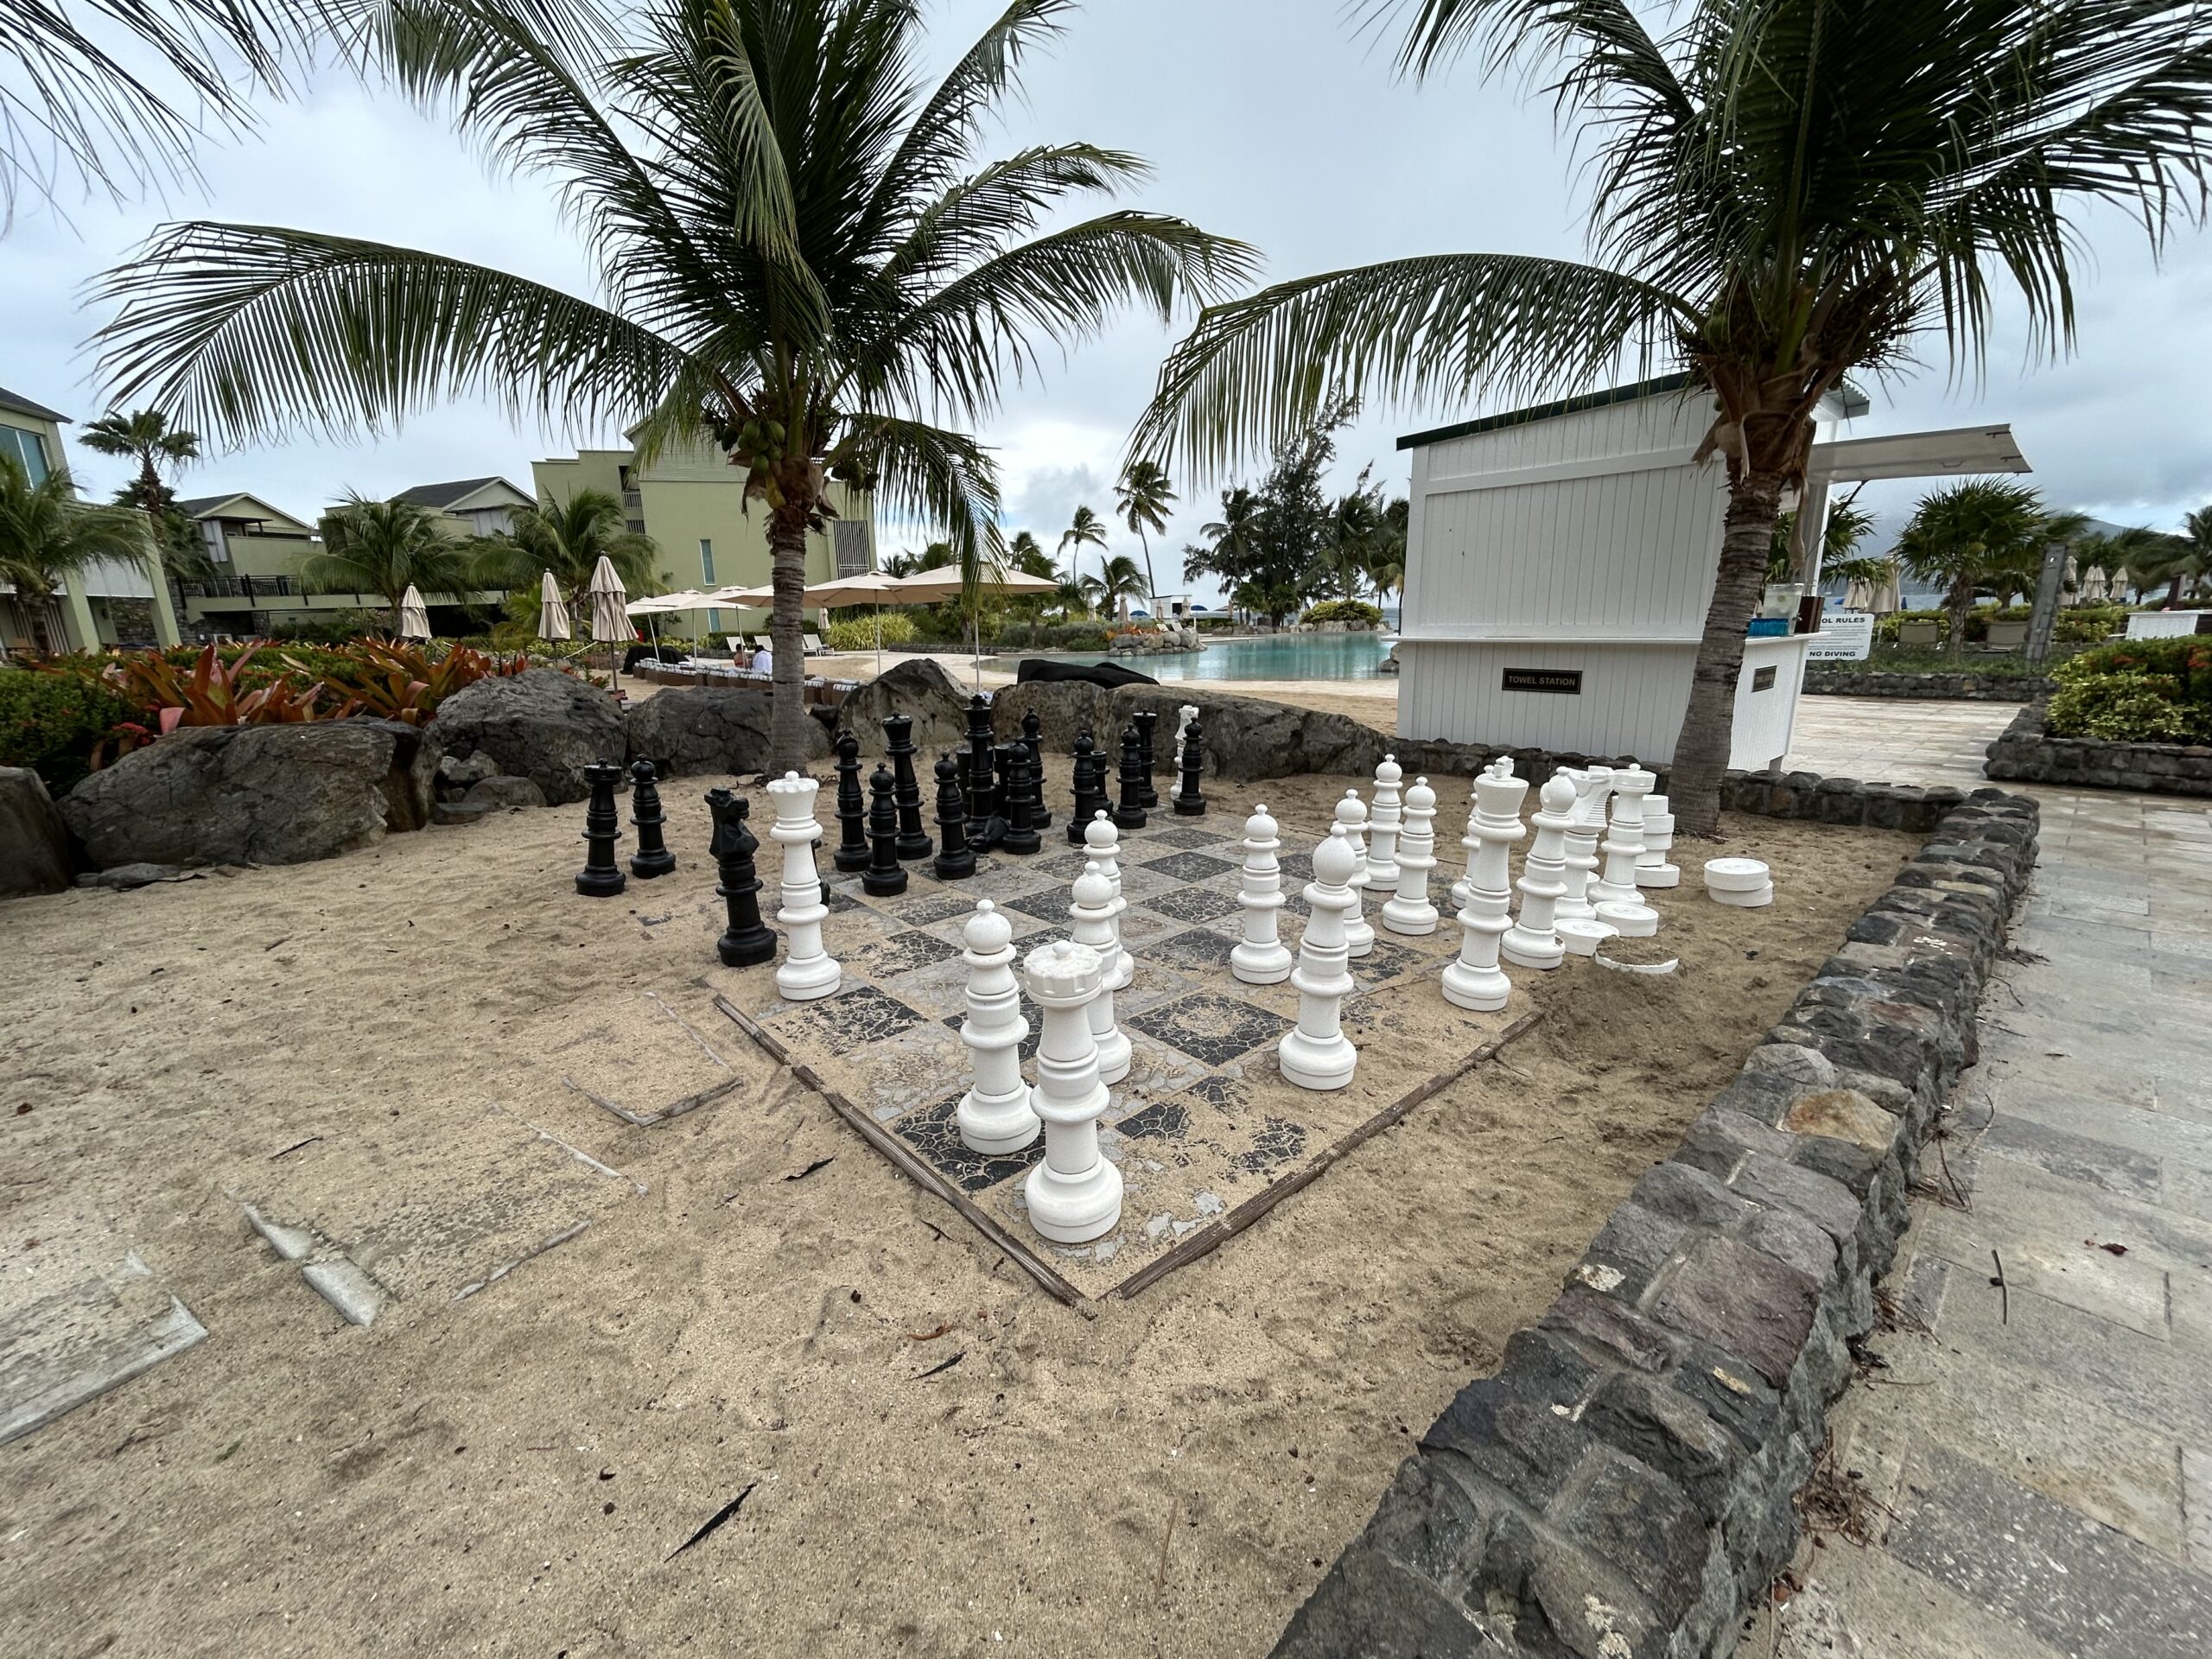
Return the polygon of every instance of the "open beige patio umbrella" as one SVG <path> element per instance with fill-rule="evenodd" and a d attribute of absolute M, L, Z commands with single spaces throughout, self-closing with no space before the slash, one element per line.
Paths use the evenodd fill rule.
<path fill-rule="evenodd" d="M 572 638 L 573 629 L 568 609 L 555 577 L 550 569 L 543 573 L 540 597 L 541 601 L 537 637 L 547 641 L 568 641 Z"/>
<path fill-rule="evenodd" d="M 880 678 L 882 671 L 881 655 L 880 607 L 883 604 L 906 604 L 925 602 L 901 597 L 903 591 L 900 581 L 880 572 L 867 572 L 834 579 L 806 587 L 802 596 L 804 605 L 824 607 L 856 605 L 866 601 L 874 607 L 876 673 Z"/>
<path fill-rule="evenodd" d="M 398 638 L 429 641 L 432 636 L 425 603 L 416 587 L 410 583 L 406 588 L 401 599 L 397 632 Z"/>
<path fill-rule="evenodd" d="M 959 597 L 963 590 L 959 567 L 956 564 L 923 571 L 893 582 L 897 595 L 887 602 L 913 605 L 940 602 Z M 1059 588 L 1057 582 L 986 564 L 981 572 L 977 586 L 979 594 L 996 596 L 1055 593 Z M 980 692 L 980 617 L 971 618 L 971 641 L 976 687 Z"/>
<path fill-rule="evenodd" d="M 596 563 L 587 590 L 591 604 L 591 629 L 594 642 L 605 642 L 610 645 L 610 683 L 619 690 L 619 647 L 634 639 L 634 629 L 626 618 L 626 594 L 609 557 L 602 553 Z"/>
<path fill-rule="evenodd" d="M 712 596 L 696 590 L 680 590 L 673 593 L 648 596 L 630 601 L 625 607 L 626 614 L 631 617 L 645 616 L 657 657 L 659 647 L 657 628 L 658 615 L 693 612 L 708 607 L 714 602 Z"/>

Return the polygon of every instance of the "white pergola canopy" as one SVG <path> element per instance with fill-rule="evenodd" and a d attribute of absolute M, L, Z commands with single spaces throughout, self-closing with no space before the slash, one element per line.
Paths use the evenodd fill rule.
<path fill-rule="evenodd" d="M 1967 474 L 2024 474 L 2032 470 L 2021 452 L 2008 423 L 1826 442 L 1813 446 L 1808 468 L 1808 475 L 1841 483 Z"/>

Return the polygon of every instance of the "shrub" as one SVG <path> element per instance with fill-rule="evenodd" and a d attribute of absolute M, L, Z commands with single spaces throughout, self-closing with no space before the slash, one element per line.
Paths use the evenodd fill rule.
<path fill-rule="evenodd" d="M 1194 617 L 1196 628 L 1202 632 L 1231 632 L 1238 626 L 1233 617 L 1209 613 Z"/>
<path fill-rule="evenodd" d="M 823 631 L 823 640 L 831 651 L 841 652 L 864 652 L 874 650 L 879 638 L 885 645 L 914 642 L 918 633 L 912 620 L 901 611 L 886 611 L 880 618 L 879 636 L 877 620 L 867 615 L 832 620 Z"/>
<path fill-rule="evenodd" d="M 2107 674 L 2063 686 L 2051 700 L 2047 713 L 2047 728 L 2057 735 L 2134 742 L 2184 742 L 2212 735 L 2212 725 L 2200 712 L 2175 700 L 2177 683 L 2164 677 L 2134 673 Z"/>
<path fill-rule="evenodd" d="M 1109 638 L 1107 629 L 1097 622 L 1051 624 L 1035 623 L 1005 623 L 990 638 L 989 643 L 1002 650 L 1067 652 L 1104 652 L 1109 648 Z"/>
<path fill-rule="evenodd" d="M 51 794 L 59 797 L 93 770 L 97 753 L 127 723 L 144 721 L 147 711 L 92 674 L 60 668 L 0 668 L 0 766 L 29 768 L 40 775 Z"/>
<path fill-rule="evenodd" d="M 1351 599 L 1336 599 L 1318 603 L 1308 607 L 1300 619 L 1300 622 L 1315 624 L 1330 622 L 1358 623 L 1378 626 L 1382 620 L 1382 613 L 1379 607 L 1367 602 Z"/>

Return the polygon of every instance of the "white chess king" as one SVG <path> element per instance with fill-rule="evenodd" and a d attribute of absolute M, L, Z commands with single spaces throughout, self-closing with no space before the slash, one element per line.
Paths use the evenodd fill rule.
<path fill-rule="evenodd" d="M 813 850 L 823 834 L 813 814 L 819 783 L 789 771 L 766 786 L 775 818 L 768 834 L 784 850 L 780 906 L 776 920 L 786 931 L 786 957 L 774 974 L 779 995 L 790 1001 L 814 1000 L 829 995 L 838 990 L 842 978 L 838 963 L 825 952 L 822 925 L 828 914 Z"/>

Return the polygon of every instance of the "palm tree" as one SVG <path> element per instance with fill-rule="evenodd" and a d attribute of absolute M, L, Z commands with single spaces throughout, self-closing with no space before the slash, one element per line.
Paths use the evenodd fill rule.
<path fill-rule="evenodd" d="M 179 467 L 200 457 L 200 435 L 183 427 L 172 427 L 163 411 L 148 407 L 125 415 L 113 411 L 88 424 L 78 436 L 80 442 L 95 452 L 107 456 L 136 458 L 140 472 L 134 486 L 137 505 L 151 517 L 159 517 L 173 494 L 162 474 L 162 466 Z"/>
<path fill-rule="evenodd" d="M 1149 551 L 1148 533 L 1165 531 L 1168 510 L 1178 499 L 1166 471 L 1154 461 L 1140 458 L 1130 462 L 1116 488 L 1118 510 L 1131 532 L 1139 534 L 1143 552 L 1147 590 L 1154 620 L 1158 620 L 1158 596 Z"/>
<path fill-rule="evenodd" d="M 979 165 L 976 144 L 1014 87 L 1020 60 L 1060 34 L 1068 0 L 1014 0 L 935 87 L 921 80 L 918 7 L 893 0 L 675 0 L 606 18 L 583 0 L 368 0 L 372 48 L 401 85 L 515 169 L 551 172 L 597 260 L 600 302 L 439 254 L 316 232 L 205 222 L 168 227 L 99 286 L 121 311 L 101 334 L 105 374 L 232 439 L 305 423 L 346 430 L 381 424 L 441 396 L 493 387 L 514 408 L 592 423 L 632 423 L 644 455 L 708 439 L 723 451 L 765 512 L 774 593 L 772 764 L 796 768 L 805 753 L 802 599 L 808 541 L 838 513 L 836 486 L 944 528 L 972 584 L 997 536 L 998 484 L 990 454 L 963 429 L 995 407 L 1003 377 L 1098 331 L 1126 302 L 1142 300 L 1165 318 L 1247 277 L 1252 252 L 1176 219 L 1123 209 L 1039 231 L 1069 198 L 1112 194 L 1147 175 L 1138 157 L 1081 143 L 1039 145 Z"/>
<path fill-rule="evenodd" d="M 1895 553 L 1908 570 L 1920 580 L 1944 584 L 1949 620 L 1949 650 L 1954 656 L 1964 654 L 1967 622 L 1978 588 L 1998 582 L 2016 582 L 2024 566 L 2040 564 L 2043 550 L 2053 537 L 2037 493 L 2030 487 L 1999 480 L 1971 480 L 1924 496 L 1899 537 Z"/>
<path fill-rule="evenodd" d="M 1069 563 L 1070 575 L 1080 582 L 1082 579 L 1081 564 L 1084 550 L 1086 546 L 1096 546 L 1103 553 L 1107 543 L 1106 524 L 1088 505 L 1078 505 L 1074 511 L 1070 527 L 1061 534 L 1057 548 L 1058 554 L 1068 555 L 1071 544 L 1074 549 Z"/>
<path fill-rule="evenodd" d="M 1046 580 L 1057 580 L 1059 574 L 1055 560 L 1045 551 L 1031 532 L 1025 529 L 1015 533 L 1007 544 L 1007 562 L 1011 568 L 1023 574 Z"/>
<path fill-rule="evenodd" d="M 1903 372 L 1935 335 L 1956 365 L 1978 364 L 2000 289 L 2018 295 L 2035 346 L 2049 353 L 2072 345 L 2075 214 L 2098 200 L 2119 203 L 2158 244 L 2176 217 L 2201 217 L 2199 182 L 2212 156 L 2212 62 L 2201 7 L 2110 0 L 1700 0 L 1656 9 L 1625 0 L 1418 0 L 1399 62 L 1423 77 L 1472 52 L 1488 71 L 1542 72 L 1588 160 L 1587 262 L 1498 254 L 1427 256 L 1301 278 L 1210 310 L 1168 360 L 1131 451 L 1213 474 L 1249 451 L 1278 447 L 1345 389 L 1414 404 L 1446 397 L 1551 397 L 1668 359 L 1714 407 L 1700 458 L 1720 457 L 1729 494 L 1717 572 L 1674 764 L 1670 796 L 1683 834 L 1713 833 L 1745 636 L 1783 493 L 1804 475 L 1820 404 L 1851 374 Z M 1655 39 L 1643 18 L 1671 25 Z"/>
<path fill-rule="evenodd" d="M 308 592 L 376 594 L 385 599 L 393 628 L 398 626 L 402 597 L 411 585 L 427 597 L 441 594 L 457 599 L 472 587 L 469 551 L 444 534 L 435 509 L 404 499 L 379 501 L 353 493 L 322 515 L 318 524 L 322 550 L 302 557 L 298 574 Z"/>
<path fill-rule="evenodd" d="M 2177 539 L 2182 545 L 2171 577 L 2168 601 L 2170 608 L 2182 601 L 2181 582 L 2186 578 L 2192 596 L 2199 591 L 2208 577 L 2212 577 L 2212 505 L 2192 511 L 2186 515 L 2182 531 Z"/>
<path fill-rule="evenodd" d="M 649 537 L 630 530 L 620 501 L 609 492 L 582 487 L 564 501 L 550 499 L 513 511 L 507 535 L 484 538 L 475 544 L 473 587 L 504 589 L 535 595 L 542 588 L 542 574 L 550 571 L 573 614 L 582 609 L 592 575 L 601 556 L 609 559 L 631 597 L 637 597 L 658 588 L 655 545 Z"/>
<path fill-rule="evenodd" d="M 1144 597 L 1147 590 L 1144 572 L 1126 554 L 1103 558 L 1099 576 L 1082 578 L 1086 591 L 1101 607 L 1113 609 L 1120 624 L 1127 626 L 1130 601 Z"/>
<path fill-rule="evenodd" d="M 89 504 L 78 499 L 69 473 L 57 468 L 35 485 L 16 457 L 0 454 L 0 580 L 12 586 L 38 650 L 48 652 L 60 648 L 48 621 L 51 602 L 68 582 L 101 563 L 117 563 L 149 572 L 154 565 L 147 518 L 137 508 Z"/>

